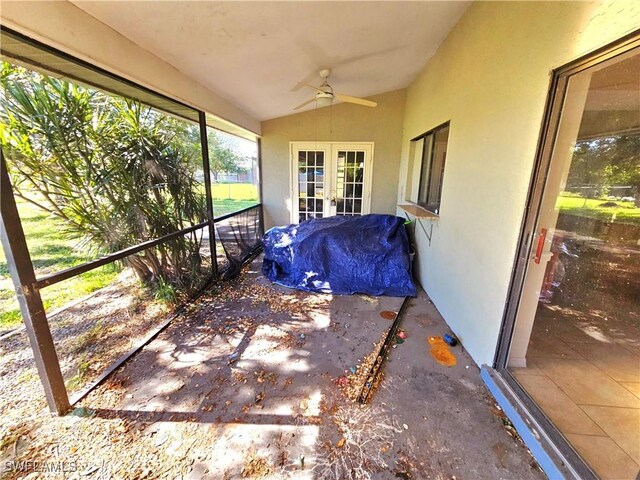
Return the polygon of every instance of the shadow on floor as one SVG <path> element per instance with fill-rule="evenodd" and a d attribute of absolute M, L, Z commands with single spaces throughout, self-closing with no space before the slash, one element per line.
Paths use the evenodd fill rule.
<path fill-rule="evenodd" d="M 440 366 L 429 354 L 428 336 L 445 334 L 447 327 L 424 293 L 412 300 L 402 324 L 408 339 L 393 349 L 384 368 L 384 378 L 368 405 L 362 406 L 349 400 L 337 380 L 359 366 L 392 324 L 379 314 L 383 311 L 399 311 L 403 298 L 317 295 L 272 286 L 259 272 L 260 260 L 256 259 L 241 276 L 219 291 L 208 294 L 87 397 L 72 413 L 36 434 L 56 445 L 56 454 L 73 459 L 95 478 L 238 478 L 264 475 L 268 478 L 394 479 L 399 478 L 510 478 L 531 479 L 544 477 L 527 451 L 503 426 L 502 418 L 481 382 L 478 370 L 461 346 L 452 349 L 458 360 L 455 367 Z"/>

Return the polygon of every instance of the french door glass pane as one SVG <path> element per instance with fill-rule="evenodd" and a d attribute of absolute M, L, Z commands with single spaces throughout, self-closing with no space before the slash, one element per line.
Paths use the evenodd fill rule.
<path fill-rule="evenodd" d="M 358 215 L 362 215 L 362 198 L 364 182 L 365 151 L 355 151 L 339 150 L 337 158 L 337 172 L 336 195 L 337 199 L 336 208 L 336 215 L 349 216 Z"/>
<path fill-rule="evenodd" d="M 527 271 L 509 356 L 509 368 L 518 382 L 595 472 L 603 478 L 637 478 L 640 471 L 640 288 L 640 52 L 635 49 L 569 77 L 538 219 L 537 230 Z"/>
<path fill-rule="evenodd" d="M 324 191 L 325 165 L 324 151 L 301 151 L 298 155 L 298 178 L 299 222 L 312 218 L 319 218 L 323 217 L 324 203 L 323 195 Z"/>

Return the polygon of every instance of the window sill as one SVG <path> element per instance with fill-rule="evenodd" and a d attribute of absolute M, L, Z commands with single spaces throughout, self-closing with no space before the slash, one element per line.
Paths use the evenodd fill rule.
<path fill-rule="evenodd" d="M 421 219 L 438 220 L 440 216 L 436 214 L 417 205 L 413 204 L 405 204 L 403 205 L 398 205 L 398 207 L 417 218 Z"/>

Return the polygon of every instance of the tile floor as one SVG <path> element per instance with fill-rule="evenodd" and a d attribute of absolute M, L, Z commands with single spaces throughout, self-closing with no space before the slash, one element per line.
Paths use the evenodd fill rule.
<path fill-rule="evenodd" d="M 514 368 L 513 373 L 518 381 L 599 477 L 606 479 L 640 479 L 640 329 L 627 323 L 607 320 L 597 324 L 590 322 L 566 309 L 559 315 L 558 306 L 543 306 L 534 325 L 527 356 L 527 368 Z"/>

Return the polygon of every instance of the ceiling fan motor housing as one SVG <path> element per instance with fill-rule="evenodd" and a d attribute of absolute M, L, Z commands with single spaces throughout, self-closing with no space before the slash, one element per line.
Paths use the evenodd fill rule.
<path fill-rule="evenodd" d="M 318 73 L 322 79 L 322 84 L 318 87 L 312 85 L 306 84 L 305 85 L 316 90 L 315 98 L 316 106 L 319 107 L 323 107 L 331 105 L 336 95 L 338 100 L 348 103 L 353 103 L 370 107 L 376 107 L 377 103 L 369 100 L 342 94 L 334 94 L 333 88 L 328 83 L 328 78 L 330 74 L 330 69 L 323 69 Z M 294 110 L 298 110 L 315 100 L 311 99 L 295 108 Z"/>
<path fill-rule="evenodd" d="M 327 92 L 317 92 L 316 95 L 316 100 L 317 106 L 321 107 L 331 105 L 333 101 L 334 95 L 333 97 L 333 93 Z"/>
<path fill-rule="evenodd" d="M 318 106 L 325 106 L 329 105 L 333 102 L 334 96 L 332 87 L 327 83 L 325 77 L 325 80 L 316 93 L 316 101 Z"/>

